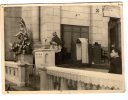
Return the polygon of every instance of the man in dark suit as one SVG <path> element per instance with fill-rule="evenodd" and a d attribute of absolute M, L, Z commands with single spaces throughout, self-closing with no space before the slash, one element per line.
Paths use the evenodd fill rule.
<path fill-rule="evenodd" d="M 51 42 L 51 43 L 54 42 L 58 45 L 61 45 L 61 43 L 62 45 L 61 40 L 58 36 L 56 32 L 54 32 L 53 35 Z"/>
<path fill-rule="evenodd" d="M 60 38 L 58 36 L 56 32 L 54 32 L 53 35 L 52 39 L 50 43 L 51 44 L 53 49 L 55 49 L 55 53 L 56 51 L 55 56 L 55 64 L 60 64 L 61 62 L 61 50 L 62 42 Z"/>

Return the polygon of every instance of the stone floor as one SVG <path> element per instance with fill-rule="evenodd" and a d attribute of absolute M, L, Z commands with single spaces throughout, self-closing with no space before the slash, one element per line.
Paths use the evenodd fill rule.
<path fill-rule="evenodd" d="M 90 68 L 86 68 L 81 70 L 85 70 L 92 71 L 101 72 L 108 73 L 109 70 L 107 69 L 102 69 Z"/>
<path fill-rule="evenodd" d="M 17 85 L 10 82 L 6 80 L 5 83 L 5 91 L 20 91 L 18 90 L 23 91 L 31 91 L 36 90 L 34 88 L 26 86 L 22 87 L 17 86 Z"/>
<path fill-rule="evenodd" d="M 108 73 L 109 69 L 110 65 L 109 67 L 109 64 L 95 64 L 90 66 L 88 65 L 82 65 L 78 66 L 80 65 L 66 64 L 63 64 L 59 65 L 56 66 L 60 67 L 71 68 L 75 69 L 84 70 L 92 71 L 103 72 Z"/>

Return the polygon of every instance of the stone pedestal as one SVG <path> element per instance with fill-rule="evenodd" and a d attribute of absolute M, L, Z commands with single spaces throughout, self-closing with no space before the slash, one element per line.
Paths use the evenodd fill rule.
<path fill-rule="evenodd" d="M 18 72 L 19 76 L 19 82 L 20 80 L 19 86 L 23 86 L 28 85 L 30 84 L 29 80 L 30 82 L 29 77 L 29 76 L 32 72 L 33 68 L 33 55 L 25 55 L 22 54 L 18 55 L 18 62 L 17 60 L 19 68 L 19 74 Z"/>
<path fill-rule="evenodd" d="M 40 36 L 40 21 L 39 23 L 40 19 L 39 21 L 40 17 L 40 7 L 36 6 L 37 7 L 32 7 L 32 24 L 33 22 L 32 27 L 32 33 L 33 43 L 33 47 L 34 49 L 39 48 L 43 45 L 41 45 Z"/>
<path fill-rule="evenodd" d="M 48 67 L 53 66 L 51 67 L 55 66 L 55 51 L 52 49 L 39 49 L 34 51 L 35 53 L 35 62 L 36 68 L 41 68 Z"/>
<path fill-rule="evenodd" d="M 40 90 L 48 90 L 48 80 L 47 73 L 45 68 L 41 69 L 39 69 L 40 79 Z"/>
<path fill-rule="evenodd" d="M 25 54 L 21 54 L 17 56 L 18 60 L 19 63 L 24 64 L 33 64 L 33 55 L 26 55 L 28 54 L 23 55 Z"/>
<path fill-rule="evenodd" d="M 24 86 L 25 86 L 25 80 L 26 82 L 25 77 L 26 77 L 25 70 L 25 65 L 22 66 L 22 68 L 20 64 L 19 67 L 18 74 L 19 78 L 18 76 L 19 80 L 19 83 L 17 85 L 21 87 Z"/>
<path fill-rule="evenodd" d="M 54 67 L 55 65 L 55 51 L 52 49 L 37 49 L 39 50 L 34 50 L 35 56 L 35 62 L 36 70 L 39 71 L 40 77 L 40 90 L 48 90 L 49 89 L 48 84 L 49 86 L 49 80 L 48 79 L 47 72 L 46 68 L 48 67 L 52 67 L 50 66 Z"/>

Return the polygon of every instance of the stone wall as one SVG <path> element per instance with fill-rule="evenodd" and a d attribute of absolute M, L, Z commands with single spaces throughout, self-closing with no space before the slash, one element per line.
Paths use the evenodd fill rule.
<path fill-rule="evenodd" d="M 41 43 L 40 45 L 40 20 L 39 7 L 37 6 L 31 6 L 29 7 L 22 7 L 22 18 L 23 18 L 25 22 L 29 33 L 31 38 L 32 38 L 34 48 L 40 47 Z"/>
<path fill-rule="evenodd" d="M 46 6 L 40 7 L 36 6 L 34 7 L 23 7 L 22 10 L 22 16 L 25 21 L 26 24 L 28 28 L 31 32 L 31 37 L 32 35 L 34 45 L 38 46 L 37 45 L 39 44 L 40 41 L 42 46 L 46 44 L 49 43 L 50 39 L 51 41 L 52 34 L 53 32 L 57 32 L 60 37 L 60 8 L 59 6 L 55 7 L 57 6 Z M 45 42 L 46 39 L 46 43 Z"/>
<path fill-rule="evenodd" d="M 4 9 L 5 13 L 4 14 L 4 31 L 5 35 L 4 33 L 5 41 L 5 60 L 13 60 L 13 52 L 12 54 L 9 50 L 10 46 L 9 44 L 15 42 L 13 41 L 17 41 L 16 37 L 13 36 L 18 33 L 19 29 L 19 22 L 21 15 L 21 8 L 19 7 L 11 7 L 13 8 L 8 7 Z"/>
<path fill-rule="evenodd" d="M 61 9 L 61 24 L 78 25 L 81 26 L 90 26 L 90 7 L 88 6 L 62 6 Z"/>
<path fill-rule="evenodd" d="M 26 24 L 28 27 L 32 32 L 33 41 L 38 41 L 40 38 L 42 46 L 43 45 L 48 44 L 51 39 L 52 35 L 53 32 L 57 32 L 58 36 L 60 37 L 61 28 L 61 24 L 75 25 L 84 26 L 90 26 L 90 32 L 89 32 L 91 44 L 96 42 L 100 43 L 103 47 L 108 47 L 108 27 L 109 17 L 103 17 L 103 11 L 102 13 L 103 6 L 99 6 L 99 5 L 97 6 L 59 6 L 44 6 L 39 8 L 35 7 L 23 7 L 22 10 L 22 16 L 26 23 Z M 39 11 L 40 9 L 40 13 Z"/>
<path fill-rule="evenodd" d="M 108 27 L 109 17 L 104 17 L 103 14 L 103 6 L 99 6 L 99 5 L 97 6 L 62 6 L 61 9 L 61 24 L 75 25 L 84 26 L 89 26 L 90 28 L 89 35 L 90 43 L 94 43 L 96 42 L 100 43 L 103 47 L 108 47 Z"/>
<path fill-rule="evenodd" d="M 41 37 L 41 41 L 42 45 L 48 44 L 52 37 L 52 33 L 54 32 L 58 32 L 57 33 L 60 38 L 60 7 L 58 6 L 43 6 L 45 7 L 40 7 L 41 12 L 39 13 L 41 13 L 40 16 L 41 18 L 40 23 L 41 23 L 40 27 Z"/>
<path fill-rule="evenodd" d="M 109 18 L 107 17 L 103 17 L 102 6 L 92 6 L 91 9 L 91 34 L 90 32 L 91 36 L 91 40 L 93 44 L 94 43 L 97 42 L 101 44 L 101 46 L 108 47 L 108 24 Z"/>
<path fill-rule="evenodd" d="M 20 7 L 6 8 L 5 11 L 5 43 L 6 43 L 5 47 L 5 51 L 7 60 L 10 60 L 12 56 L 11 57 L 8 53 L 9 42 L 13 42 L 15 40 L 13 36 L 15 34 L 18 32 L 19 27 L 17 23 L 17 21 L 20 19 L 17 17 L 21 17 L 23 18 L 30 33 L 31 38 L 32 37 L 34 48 L 43 46 L 44 45 L 48 44 L 51 39 L 52 35 L 53 32 L 57 32 L 57 33 L 60 38 L 61 32 L 61 24 L 75 25 L 82 26 L 89 26 L 90 30 L 89 31 L 89 42 L 92 43 L 98 42 L 99 43 L 104 47 L 108 47 L 108 25 L 109 19 L 111 16 L 103 16 L 103 6 L 99 5 L 95 6 L 94 5 L 92 6 L 44 6 L 40 7 L 36 6 L 25 6 L 21 8 Z M 120 9 L 118 7 L 118 13 Z M 107 15 L 106 12 L 104 13 Z M 118 18 L 120 17 L 119 15 Z"/>

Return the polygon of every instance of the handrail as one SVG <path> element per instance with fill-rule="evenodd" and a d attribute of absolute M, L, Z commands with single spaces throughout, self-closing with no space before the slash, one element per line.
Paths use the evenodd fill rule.
<path fill-rule="evenodd" d="M 123 84 L 122 86 L 123 81 L 122 83 L 123 79 L 123 75 L 116 74 L 112 74 L 108 73 L 98 72 L 83 70 L 67 68 L 55 67 L 47 67 L 47 74 L 52 75 L 54 76 L 63 78 L 76 81 L 87 83 L 91 83 L 91 84 L 103 86 L 108 87 L 114 87 L 118 89 L 122 89 L 123 87 L 122 88 Z"/>
<path fill-rule="evenodd" d="M 18 68 L 18 63 L 17 62 L 9 61 L 5 61 L 5 66 L 13 67 L 14 68 Z"/>
<path fill-rule="evenodd" d="M 5 61 L 5 66 L 7 66 L 17 68 L 18 66 L 22 66 L 26 65 L 30 66 L 34 66 L 34 64 L 24 63 L 17 62 L 9 61 Z"/>
<path fill-rule="evenodd" d="M 31 71 L 33 64 L 25 63 L 17 62 L 9 61 L 5 61 L 5 71 L 6 69 L 5 76 L 6 80 L 13 83 L 17 84 L 19 86 L 23 86 L 27 83 L 28 85 L 29 81 L 29 75 L 31 72 Z"/>

